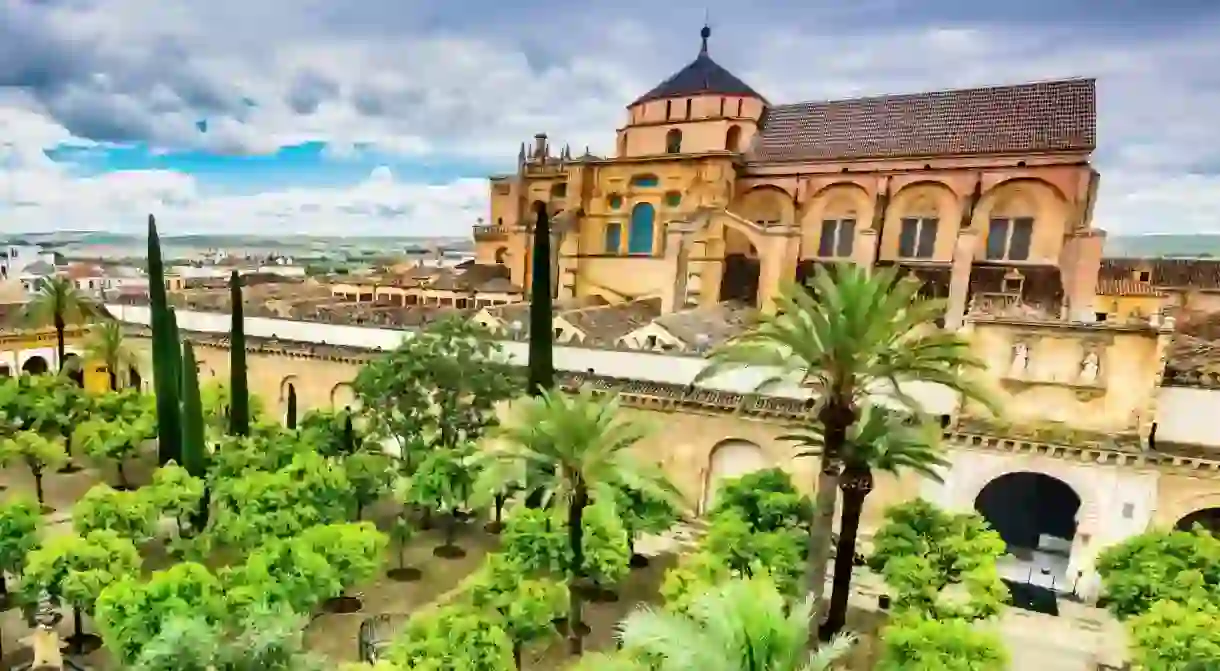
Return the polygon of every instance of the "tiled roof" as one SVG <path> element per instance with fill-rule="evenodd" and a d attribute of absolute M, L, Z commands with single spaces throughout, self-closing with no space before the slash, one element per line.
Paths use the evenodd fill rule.
<path fill-rule="evenodd" d="M 1099 276 L 1095 293 L 1104 296 L 1131 297 L 1156 297 L 1165 296 L 1164 292 L 1160 291 L 1150 282 L 1141 282 L 1130 277 L 1103 277 Z"/>
<path fill-rule="evenodd" d="M 650 298 L 570 311 L 562 313 L 562 318 L 585 335 L 584 344 L 597 345 L 612 344 L 619 338 L 659 317 L 661 302 L 659 298 Z"/>
<path fill-rule="evenodd" d="M 750 161 L 824 160 L 1017 153 L 1042 151 L 1093 150 L 1096 143 L 1096 92 L 1094 79 L 1075 79 L 1015 85 L 781 105 L 769 108 L 763 120 L 764 126 L 747 156 Z"/>
<path fill-rule="evenodd" d="M 714 347 L 744 332 L 752 322 L 755 314 L 753 309 L 741 303 L 726 302 L 707 308 L 698 308 L 680 311 L 660 316 L 653 321 L 682 342 L 694 346 L 701 336 L 707 336 L 707 346 Z"/>
<path fill-rule="evenodd" d="M 703 35 L 703 46 L 696 59 L 632 103 L 632 106 L 653 100 L 701 95 L 753 96 L 761 99 L 763 97 L 737 77 L 711 59 L 707 51 L 707 40 L 711 31 L 704 27 Z"/>
<path fill-rule="evenodd" d="M 1179 289 L 1216 290 L 1220 289 L 1220 260 L 1212 259 L 1144 258 L 1105 258 L 1102 263 L 1099 273 L 1099 286 L 1102 278 L 1134 278 L 1135 273 L 1142 271 L 1150 272 L 1149 282 L 1156 288 L 1167 289 Z"/>

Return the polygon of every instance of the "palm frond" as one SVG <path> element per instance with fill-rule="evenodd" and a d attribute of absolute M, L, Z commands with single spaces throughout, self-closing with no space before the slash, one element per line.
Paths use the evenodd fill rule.
<path fill-rule="evenodd" d="M 843 462 L 850 468 L 897 473 L 904 470 L 912 470 L 924 477 L 941 482 L 940 471 L 951 465 L 943 456 L 940 426 L 926 416 L 918 413 L 906 413 L 875 404 L 868 404 L 862 407 L 859 418 L 850 428 L 841 455 Z M 779 440 L 793 443 L 800 448 L 797 457 L 820 456 L 824 445 L 824 429 L 819 421 L 808 421 L 792 427 L 793 432 L 779 437 Z"/>

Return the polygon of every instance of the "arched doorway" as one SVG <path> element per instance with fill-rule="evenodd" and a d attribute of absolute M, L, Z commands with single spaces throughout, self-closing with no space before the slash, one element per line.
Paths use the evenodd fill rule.
<path fill-rule="evenodd" d="M 717 491 L 723 482 L 771 466 L 761 447 L 753 442 L 741 439 L 727 439 L 714 446 L 709 456 L 709 464 L 705 476 L 700 508 L 700 513 L 705 513 L 713 507 Z"/>
<path fill-rule="evenodd" d="M 131 366 L 129 369 L 129 376 L 128 381 L 129 387 L 138 390 L 142 388 L 142 377 L 135 366 Z"/>
<path fill-rule="evenodd" d="M 752 306 L 757 306 L 757 299 L 761 266 L 757 250 L 744 233 L 727 227 L 724 232 L 724 267 L 719 290 L 719 301 L 739 301 Z"/>
<path fill-rule="evenodd" d="M 82 362 L 79 356 L 73 353 L 67 353 L 64 357 L 62 369 L 66 374 L 69 379 L 79 387 L 84 388 L 84 371 Z"/>
<path fill-rule="evenodd" d="M 495 250 L 494 259 L 495 263 L 499 265 L 504 265 L 507 259 L 508 251 L 507 247 L 500 247 Z"/>
<path fill-rule="evenodd" d="M 28 358 L 22 365 L 22 371 L 27 374 L 38 375 L 47 373 L 49 369 L 49 365 L 46 359 L 39 355 L 35 355 Z"/>
<path fill-rule="evenodd" d="M 1196 510 L 1181 518 L 1175 525 L 1175 529 L 1181 531 L 1189 531 L 1193 530 L 1196 524 L 1201 526 L 1206 530 L 1214 534 L 1220 534 L 1220 508 L 1204 508 L 1206 509 Z"/>
<path fill-rule="evenodd" d="M 1013 603 L 1022 608 L 1053 615 L 1058 615 L 1057 595 L 1073 592 L 1076 587 L 1074 579 L 1067 574 L 1077 530 L 1077 517 L 1082 503 L 1079 494 L 1067 483 L 1050 475 L 1034 472 L 1015 472 L 1003 475 L 989 482 L 978 495 L 974 503 L 975 508 L 1008 545 L 1008 555 L 1000 562 L 999 569 L 1002 577 L 1012 593 Z"/>

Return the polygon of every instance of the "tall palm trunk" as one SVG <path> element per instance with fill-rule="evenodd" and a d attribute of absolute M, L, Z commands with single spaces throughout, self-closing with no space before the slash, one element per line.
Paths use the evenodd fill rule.
<path fill-rule="evenodd" d="M 581 590 L 583 586 L 583 518 L 584 510 L 588 503 L 588 493 L 585 483 L 579 479 L 574 486 L 568 513 L 568 529 L 572 563 L 569 569 L 569 600 L 568 631 L 569 651 L 572 656 L 582 655 L 583 643 L 581 608 Z"/>
<path fill-rule="evenodd" d="M 66 350 L 65 335 L 66 325 L 62 310 L 58 309 L 54 312 L 53 322 L 56 335 L 56 342 L 58 362 L 58 369 L 61 373 L 64 369 L 66 354 Z"/>
<path fill-rule="evenodd" d="M 831 398 L 823 407 L 817 417 L 823 425 L 824 441 L 819 467 L 819 477 L 815 503 L 814 517 L 811 524 L 807 562 L 808 589 L 815 603 L 814 617 L 821 617 L 833 530 L 835 508 L 837 500 L 838 478 L 841 467 L 839 457 L 846 443 L 847 431 L 857 417 L 848 400 Z M 811 633 L 817 630 L 817 626 L 810 626 Z"/>
<path fill-rule="evenodd" d="M 840 479 L 840 488 L 843 494 L 843 507 L 839 540 L 836 550 L 832 593 L 827 617 L 819 632 L 822 640 L 828 641 L 845 627 L 850 594 L 857 538 L 864 502 L 873 487 L 873 478 L 869 468 L 852 466 L 845 469 Z"/>

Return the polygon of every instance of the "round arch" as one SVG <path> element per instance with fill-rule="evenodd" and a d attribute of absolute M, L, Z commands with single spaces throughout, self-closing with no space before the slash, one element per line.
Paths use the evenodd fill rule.
<path fill-rule="evenodd" d="M 758 444 L 748 440 L 732 438 L 723 440 L 714 445 L 709 454 L 707 467 L 704 474 L 703 491 L 700 500 L 700 514 L 706 513 L 714 505 L 716 493 L 723 482 L 756 471 L 771 467 L 770 460 Z"/>
<path fill-rule="evenodd" d="M 1209 507 L 1195 510 L 1180 518 L 1174 525 L 1175 530 L 1184 531 L 1189 531 L 1193 530 L 1196 524 L 1202 527 L 1213 534 L 1220 534 L 1220 507 Z"/>
<path fill-rule="evenodd" d="M 359 400 L 355 394 L 351 384 L 344 382 L 340 382 L 331 388 L 330 397 L 331 405 L 333 410 L 339 410 L 348 408 L 353 409 L 359 409 Z"/>
<path fill-rule="evenodd" d="M 128 375 L 128 387 L 138 390 L 142 388 L 143 379 L 137 366 L 133 365 L 129 366 Z"/>
<path fill-rule="evenodd" d="M 974 499 L 974 507 L 1001 536 L 1008 545 L 1011 553 L 1019 557 L 1039 551 L 1070 554 L 1071 543 L 1077 535 L 1079 516 L 1083 503 L 1082 498 L 1070 484 L 1051 475 L 1034 471 L 1017 471 L 1000 475 L 986 484 Z"/>
<path fill-rule="evenodd" d="M 47 373 L 50 369 L 48 361 L 42 355 L 32 355 L 25 360 L 21 367 L 22 371 L 27 374 L 38 375 Z"/>
<path fill-rule="evenodd" d="M 498 265 L 503 265 L 507 262 L 508 252 L 508 247 L 498 247 L 494 254 L 494 262 Z"/>
<path fill-rule="evenodd" d="M 740 195 L 736 200 L 732 209 L 736 214 L 762 228 L 773 226 L 790 224 L 795 220 L 796 212 L 792 194 L 777 185 L 763 184 L 751 188 Z"/>
<path fill-rule="evenodd" d="M 279 386 L 279 395 L 278 399 L 281 403 L 286 402 L 288 395 L 288 391 L 289 387 L 295 387 L 299 397 L 299 393 L 301 388 L 299 377 L 295 375 L 288 375 L 281 380 Z"/>

